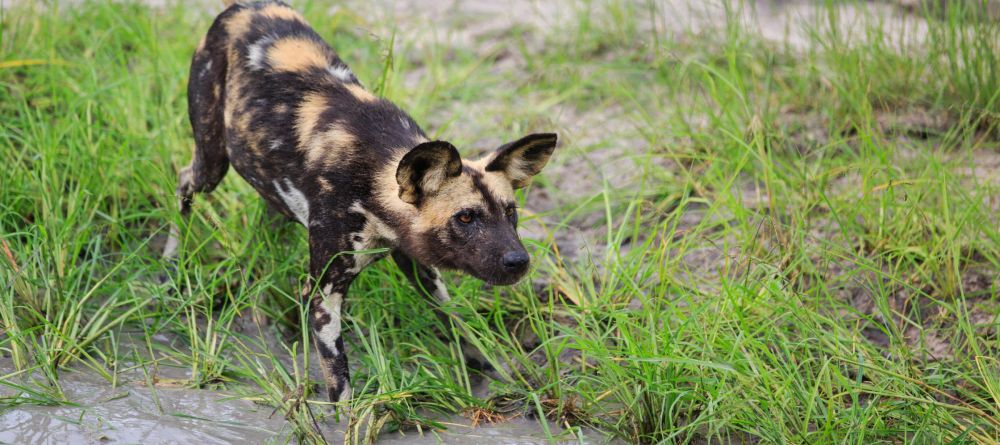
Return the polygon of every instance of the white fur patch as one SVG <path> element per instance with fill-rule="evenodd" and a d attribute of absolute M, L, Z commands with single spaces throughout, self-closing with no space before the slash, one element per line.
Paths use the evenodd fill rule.
<path fill-rule="evenodd" d="M 247 52 L 248 65 L 251 69 L 258 70 L 263 70 L 265 67 L 264 63 L 267 56 L 267 47 L 276 40 L 271 36 L 265 36 L 249 46 Z"/>
<path fill-rule="evenodd" d="M 349 209 L 349 211 L 363 215 L 366 220 L 365 227 L 363 231 L 369 241 L 382 240 L 392 242 L 397 240 L 397 233 L 383 221 L 375 215 L 363 207 L 360 201 L 354 201 Z M 371 248 L 376 246 L 370 245 L 364 248 Z M 356 250 L 359 247 L 355 246 Z"/>
<path fill-rule="evenodd" d="M 373 254 L 353 254 L 353 259 L 355 263 L 353 267 L 347 269 L 346 272 L 352 274 L 358 274 L 366 267 L 377 259 L 378 259 L 382 256 L 377 256 Z M 357 250 L 363 250 L 361 249 L 354 249 Z"/>
<path fill-rule="evenodd" d="M 318 340 L 323 344 L 330 348 L 334 354 L 340 354 L 336 347 L 336 342 L 340 336 L 341 332 L 341 309 L 343 297 L 341 293 L 332 293 L 332 285 L 327 285 L 323 290 L 324 294 L 324 298 L 317 309 L 323 311 L 330 316 L 330 321 L 317 332 Z"/>
<path fill-rule="evenodd" d="M 175 257 L 178 249 L 179 243 L 179 235 L 177 225 L 171 224 L 169 235 L 164 247 L 162 256 L 166 259 L 171 259 Z"/>
<path fill-rule="evenodd" d="M 283 188 L 281 184 L 276 179 L 273 184 L 276 190 L 288 208 L 295 216 L 298 221 L 304 226 L 308 226 L 309 222 L 309 203 L 305 196 L 300 190 L 296 189 L 292 183 L 288 178 L 284 178 L 283 181 L 287 190 Z"/>
<path fill-rule="evenodd" d="M 399 117 L 399 119 L 403 127 L 408 130 L 409 129 L 411 128 L 411 124 L 410 124 L 409 120 L 403 117 Z"/>
<path fill-rule="evenodd" d="M 385 222 L 363 207 L 359 201 L 355 201 L 348 211 L 363 215 L 366 221 L 361 231 L 349 234 L 352 247 L 355 251 L 366 250 L 381 247 L 397 240 L 397 234 Z M 352 256 L 356 264 L 347 271 L 356 274 L 369 264 L 383 256 L 383 254 L 356 254 Z"/>
<path fill-rule="evenodd" d="M 352 389 L 350 385 L 350 381 L 346 381 L 344 387 L 341 391 L 339 396 L 338 401 L 345 401 L 349 400 L 352 396 Z"/>
<path fill-rule="evenodd" d="M 348 67 L 344 66 L 329 66 L 327 69 L 329 73 L 339 80 L 343 82 L 351 82 L 353 78 L 353 73 Z"/>
<path fill-rule="evenodd" d="M 272 151 L 276 150 L 280 148 L 283 142 L 279 139 L 275 139 L 270 143 L 269 148 Z"/>
<path fill-rule="evenodd" d="M 450 301 L 450 296 L 443 282 L 440 277 L 440 273 L 436 270 L 433 270 L 436 276 L 433 282 L 435 287 L 434 294 L 440 302 L 446 302 Z"/>
<path fill-rule="evenodd" d="M 199 75 L 200 77 L 204 77 L 208 75 L 210 73 L 213 61 L 209 60 L 204 66 L 202 70 Z"/>

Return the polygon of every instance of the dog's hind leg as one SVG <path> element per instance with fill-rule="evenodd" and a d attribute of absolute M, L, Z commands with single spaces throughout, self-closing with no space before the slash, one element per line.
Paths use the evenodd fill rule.
<path fill-rule="evenodd" d="M 195 141 L 194 155 L 190 164 L 179 171 L 176 191 L 180 213 L 184 219 L 190 214 L 192 195 L 198 192 L 206 193 L 214 190 L 224 177 L 229 167 L 229 160 L 226 152 L 224 111 L 227 62 L 224 33 L 213 27 L 194 53 L 189 77 L 188 92 L 188 102 L 189 116 Z M 176 224 L 171 226 L 170 235 L 164 247 L 163 256 L 168 259 L 172 258 L 176 255 L 179 243 L 178 237 L 179 231 Z"/>

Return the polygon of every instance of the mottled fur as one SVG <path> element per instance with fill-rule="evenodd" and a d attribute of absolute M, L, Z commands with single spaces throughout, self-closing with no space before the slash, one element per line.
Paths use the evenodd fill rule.
<path fill-rule="evenodd" d="M 230 5 L 215 21 L 193 56 L 188 89 L 190 119 L 197 147 L 191 164 L 179 172 L 178 195 L 182 214 L 189 214 L 192 194 L 214 190 L 231 165 L 275 209 L 309 229 L 310 263 L 311 330 L 322 361 L 330 400 L 343 400 L 350 395 L 346 357 L 341 334 L 340 315 L 350 284 L 363 267 L 380 258 L 376 255 L 342 253 L 388 247 L 397 263 L 418 288 L 440 301 L 448 298 L 436 267 L 462 270 L 494 284 L 511 284 L 524 276 L 529 260 L 516 232 L 514 189 L 522 187 L 545 165 L 557 142 L 554 134 L 536 134 L 505 145 L 482 160 L 463 162 L 454 146 L 444 141 L 430 141 L 414 120 L 393 104 L 368 92 L 339 57 L 294 10 L 279 2 Z M 174 230 L 164 255 L 173 255 L 177 247 Z"/>

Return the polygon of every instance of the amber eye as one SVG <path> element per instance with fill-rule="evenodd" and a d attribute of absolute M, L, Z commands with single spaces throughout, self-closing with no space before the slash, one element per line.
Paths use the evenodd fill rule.
<path fill-rule="evenodd" d="M 464 224 L 468 224 L 472 222 L 473 218 L 472 214 L 467 212 L 462 213 L 458 215 L 458 220 Z"/>

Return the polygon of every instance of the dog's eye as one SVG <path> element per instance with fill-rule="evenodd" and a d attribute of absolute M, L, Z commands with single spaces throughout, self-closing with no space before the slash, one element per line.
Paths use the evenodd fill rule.
<path fill-rule="evenodd" d="M 515 206 L 508 206 L 505 210 L 505 214 L 507 217 L 511 217 L 515 214 L 516 208 Z"/>
<path fill-rule="evenodd" d="M 468 224 L 472 222 L 474 218 L 473 214 L 470 212 L 462 212 L 457 215 L 457 219 L 462 223 L 464 224 Z"/>

